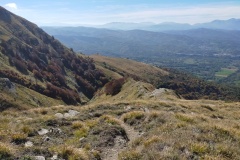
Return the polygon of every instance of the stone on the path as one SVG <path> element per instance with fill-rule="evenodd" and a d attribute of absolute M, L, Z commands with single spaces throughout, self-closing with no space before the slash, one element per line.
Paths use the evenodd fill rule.
<path fill-rule="evenodd" d="M 50 159 L 53 160 L 58 160 L 58 155 L 57 154 L 53 155 L 54 156 Z"/>
<path fill-rule="evenodd" d="M 55 116 L 57 118 L 61 119 L 65 116 L 61 113 L 56 113 Z"/>
<path fill-rule="evenodd" d="M 79 112 L 74 110 L 69 110 L 68 113 L 73 117 L 77 115 L 78 113 L 79 115 Z"/>
<path fill-rule="evenodd" d="M 64 118 L 71 118 L 71 115 L 68 113 L 64 113 Z"/>
<path fill-rule="evenodd" d="M 31 147 L 33 146 L 33 142 L 29 141 L 27 141 L 24 145 L 26 148 Z"/>
<path fill-rule="evenodd" d="M 45 157 L 41 156 L 36 156 L 35 155 L 34 160 L 45 160 Z"/>
<path fill-rule="evenodd" d="M 43 136 L 43 141 L 46 142 L 51 140 L 50 137 L 46 136 L 44 138 Z"/>
<path fill-rule="evenodd" d="M 44 135 L 48 133 L 49 131 L 46 129 L 42 129 L 38 130 L 38 132 L 39 135 Z"/>

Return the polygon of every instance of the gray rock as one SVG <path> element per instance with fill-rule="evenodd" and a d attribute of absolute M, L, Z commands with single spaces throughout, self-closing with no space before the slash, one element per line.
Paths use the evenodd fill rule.
<path fill-rule="evenodd" d="M 44 138 L 43 136 L 43 141 L 46 142 L 51 140 L 50 137 L 46 136 Z"/>
<path fill-rule="evenodd" d="M 27 141 L 24 145 L 26 148 L 31 147 L 33 146 L 33 142 L 29 141 Z"/>
<path fill-rule="evenodd" d="M 61 119 L 65 116 L 61 113 L 56 113 L 55 116 L 57 118 Z"/>
<path fill-rule="evenodd" d="M 51 160 L 59 160 L 58 157 L 58 155 L 56 154 L 52 156 L 54 157 L 51 158 Z"/>
<path fill-rule="evenodd" d="M 79 114 L 79 112 L 74 110 L 69 110 L 68 113 L 73 117 Z"/>
<path fill-rule="evenodd" d="M 60 135 L 62 132 L 63 131 L 59 128 L 50 128 L 49 131 L 50 133 L 56 135 Z"/>
<path fill-rule="evenodd" d="M 149 113 L 150 113 L 149 109 L 145 107 L 144 110 L 144 112 Z"/>
<path fill-rule="evenodd" d="M 38 130 L 38 132 L 39 135 L 44 135 L 48 133 L 49 131 L 46 129 L 42 129 Z"/>
<path fill-rule="evenodd" d="M 131 106 L 127 106 L 123 108 L 126 110 L 124 111 L 128 111 L 132 109 L 132 107 Z"/>
<path fill-rule="evenodd" d="M 34 158 L 34 160 L 45 160 L 45 157 L 41 156 L 36 156 L 32 158 Z"/>
<path fill-rule="evenodd" d="M 64 115 L 64 118 L 71 118 L 72 116 L 68 113 L 64 113 L 63 117 Z"/>
<path fill-rule="evenodd" d="M 86 138 L 84 137 L 83 137 L 78 140 L 81 142 Z"/>
<path fill-rule="evenodd" d="M 11 93 L 16 93 L 16 88 L 14 84 L 7 78 L 0 78 L 0 89 L 3 90 L 4 90 Z"/>

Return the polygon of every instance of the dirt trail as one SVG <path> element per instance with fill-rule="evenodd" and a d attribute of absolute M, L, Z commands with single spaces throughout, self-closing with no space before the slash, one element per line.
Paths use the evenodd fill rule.
<path fill-rule="evenodd" d="M 114 143 L 115 145 L 111 148 L 107 149 L 104 151 L 103 160 L 118 160 L 118 153 L 119 153 L 125 149 L 126 149 L 127 145 L 134 141 L 135 140 L 139 137 L 140 137 L 140 133 L 138 131 L 134 130 L 134 128 L 124 123 L 123 120 L 119 119 L 120 125 L 125 131 L 129 140 L 128 142 L 122 137 L 121 136 L 117 136 L 114 141 L 116 143 Z"/>

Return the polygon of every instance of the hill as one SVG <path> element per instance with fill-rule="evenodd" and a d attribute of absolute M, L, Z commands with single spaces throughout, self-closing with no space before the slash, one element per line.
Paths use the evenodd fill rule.
<path fill-rule="evenodd" d="M 156 88 L 166 88 L 174 90 L 178 94 L 182 96 L 187 99 L 199 99 L 203 98 L 208 99 L 208 98 L 213 99 L 235 100 L 239 100 L 240 91 L 238 88 L 230 87 L 219 85 L 209 82 L 207 82 L 189 74 L 188 74 L 171 69 L 161 69 L 157 67 L 127 59 L 121 58 L 113 58 L 97 55 L 93 55 L 89 56 L 96 62 L 96 67 L 103 71 L 109 78 L 116 79 L 126 77 L 130 77 L 138 81 L 141 81 L 152 84 Z"/>
<path fill-rule="evenodd" d="M 149 57 L 173 54 L 173 55 L 178 54 L 193 55 L 210 56 L 217 55 L 222 56 L 226 55 L 231 56 L 239 56 L 239 41 L 240 31 L 227 31 L 221 30 L 201 29 L 182 31 L 175 31 L 163 33 L 161 32 L 155 32 L 140 30 L 132 30 L 128 31 L 118 30 L 113 30 L 92 28 L 80 27 L 42 27 L 46 32 L 54 36 L 67 46 L 72 48 L 76 51 L 81 52 L 87 54 L 92 54 L 99 53 L 110 56 L 114 55 L 115 56 L 144 57 L 145 54 Z"/>
<path fill-rule="evenodd" d="M 62 45 L 59 41 L 50 36 L 34 24 L 5 10 L 4 8 L 0 7 L 0 34 L 1 32 L 0 41 L 0 55 L 1 59 L 0 77 L 7 78 L 16 83 L 33 90 L 43 95 L 57 99 L 63 100 L 66 104 L 73 104 L 82 103 L 93 97 L 94 93 L 108 81 L 100 71 L 96 69 L 92 60 L 88 58 L 84 58 L 77 55 L 71 50 Z"/>
<path fill-rule="evenodd" d="M 77 51 L 87 54 L 92 54 L 99 53 L 103 55 L 128 58 L 146 63 L 168 68 L 172 68 L 184 71 L 195 75 L 206 80 L 220 82 L 226 77 L 216 76 L 216 73 L 221 71 L 224 68 L 229 68 L 234 67 L 238 69 L 240 67 L 239 56 L 240 32 L 231 30 L 201 29 L 195 29 L 179 31 L 165 31 L 165 33 L 145 31 L 141 30 L 133 30 L 129 31 L 101 29 L 81 27 L 61 27 L 57 28 L 45 27 L 43 29 L 50 34 L 53 35 L 63 43 Z M 233 81 L 228 84 L 237 84 L 237 81 Z"/>
<path fill-rule="evenodd" d="M 154 159 L 239 159 L 240 151 L 240 127 L 239 122 L 240 106 L 239 102 L 231 102 L 231 100 L 239 101 L 239 91 L 223 87 L 171 69 L 166 69 L 123 58 L 113 58 L 96 55 L 90 57 L 82 54 L 78 55 L 44 32 L 35 25 L 22 18 L 15 15 L 0 7 L 0 105 L 0 159 L 7 160 L 43 160 L 48 159 L 55 160 L 59 159 L 72 160 L 118 160 L 135 159 L 139 160 Z M 205 100 L 210 99 L 223 99 L 227 101 L 215 100 Z M 185 100 L 190 99 L 202 99 L 200 100 Z"/>
<path fill-rule="evenodd" d="M 99 93 L 89 104 L 81 106 L 66 106 L 62 105 L 47 107 L 27 109 L 23 111 L 14 111 L 10 109 L 0 112 L 1 125 L 0 130 L 0 157 L 7 160 L 18 159 L 44 159 L 79 159 L 88 160 L 101 159 L 105 160 L 146 159 L 174 159 L 178 158 L 193 159 L 239 159 L 239 144 L 240 138 L 238 121 L 240 105 L 239 103 L 227 103 L 222 101 L 200 100 L 189 100 L 181 99 L 175 95 L 174 91 L 163 89 L 159 89 L 155 90 L 153 86 L 149 84 L 128 79 L 119 93 L 113 96 Z"/>

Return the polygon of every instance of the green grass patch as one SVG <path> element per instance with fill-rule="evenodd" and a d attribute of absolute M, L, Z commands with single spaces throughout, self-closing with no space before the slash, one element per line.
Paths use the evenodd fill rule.
<path fill-rule="evenodd" d="M 218 77 L 227 77 L 232 74 L 236 72 L 238 69 L 234 68 L 222 68 L 221 70 L 215 73 L 215 76 Z"/>
<path fill-rule="evenodd" d="M 190 58 L 189 58 L 185 60 L 184 59 L 184 64 L 191 64 L 189 65 L 197 63 L 194 59 Z"/>

